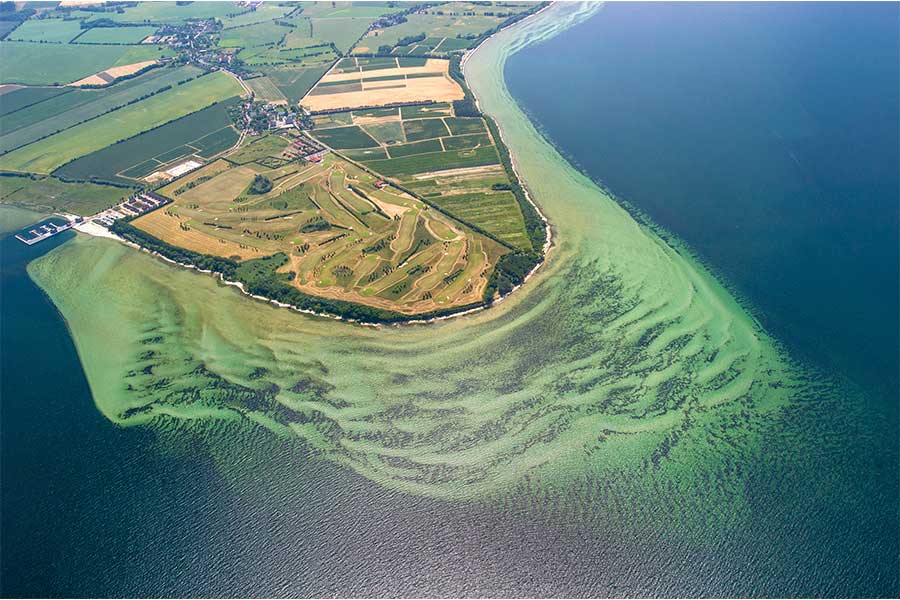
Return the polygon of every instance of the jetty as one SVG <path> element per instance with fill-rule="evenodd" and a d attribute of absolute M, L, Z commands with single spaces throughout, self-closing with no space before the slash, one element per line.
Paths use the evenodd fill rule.
<path fill-rule="evenodd" d="M 15 238 L 28 245 L 33 245 L 71 228 L 77 223 L 83 221 L 83 217 L 77 217 L 73 219 L 66 219 L 56 218 L 56 222 L 52 221 L 36 224 L 27 230 L 15 235 Z"/>

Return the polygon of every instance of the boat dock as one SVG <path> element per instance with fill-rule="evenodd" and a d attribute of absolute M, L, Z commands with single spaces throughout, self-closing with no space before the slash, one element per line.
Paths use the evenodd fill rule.
<path fill-rule="evenodd" d="M 45 222 L 37 224 L 15 235 L 16 239 L 28 245 L 33 245 L 69 229 L 84 219 L 80 217 L 71 220 L 58 217 L 54 217 Z"/>

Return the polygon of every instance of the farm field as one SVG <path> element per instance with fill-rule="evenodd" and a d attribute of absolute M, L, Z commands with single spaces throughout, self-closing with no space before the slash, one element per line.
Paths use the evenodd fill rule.
<path fill-rule="evenodd" d="M 155 45 L 135 46 L 115 45 L 62 44 L 4 41 L 0 46 L 0 83 L 15 83 L 31 85 L 64 85 L 111 67 L 135 63 L 172 55 L 172 50 L 161 50 Z"/>
<path fill-rule="evenodd" d="M 445 102 L 464 98 L 462 88 L 448 75 L 449 61 L 440 59 L 429 59 L 421 66 L 400 67 L 396 59 L 387 58 L 375 63 L 360 63 L 358 59 L 345 59 L 336 64 L 301 101 L 301 105 L 311 111 L 343 109 L 407 102 Z"/>
<path fill-rule="evenodd" d="M 267 67 L 261 70 L 291 103 L 297 103 L 312 87 L 315 83 L 327 70 L 326 66 L 308 67 L 301 67 L 290 65 L 285 66 Z"/>
<path fill-rule="evenodd" d="M 11 41 L 30 41 L 62 43 L 67 43 L 84 31 L 80 26 L 80 22 L 60 19 L 49 19 L 35 20 L 24 21 L 7 39 Z"/>
<path fill-rule="evenodd" d="M 239 53 L 239 58 L 248 65 L 263 68 L 267 68 L 281 65 L 299 68 L 320 68 L 324 73 L 337 57 L 330 45 L 317 40 L 310 40 L 308 46 L 299 47 L 277 46 L 261 46 L 242 49 Z"/>
<path fill-rule="evenodd" d="M 319 40 L 329 40 L 343 53 L 349 51 L 366 31 L 374 19 L 370 18 L 340 17 L 329 17 L 325 18 L 310 18 L 311 24 L 312 38 Z"/>
<path fill-rule="evenodd" d="M 206 18 L 215 18 L 224 19 L 231 15 L 248 11 L 230 2 L 193 2 L 189 4 L 180 4 L 173 1 L 165 1 L 163 2 L 141 2 L 134 6 L 125 7 L 123 12 L 104 13 L 104 17 L 119 22 L 140 23 L 149 22 L 153 24 L 182 23 L 189 19 Z"/>
<path fill-rule="evenodd" d="M 124 138 L 130 137 L 206 107 L 213 103 L 239 94 L 243 91 L 240 85 L 230 76 L 220 72 L 216 72 L 146 99 L 83 124 L 78 125 L 0 157 L 0 168 L 13 171 L 48 173 L 71 160 L 88 154 Z"/>
<path fill-rule="evenodd" d="M 347 52 L 359 39 L 377 17 L 401 9 L 384 6 L 356 6 L 345 3 L 325 3 L 320 6 L 316 3 L 282 5 L 265 3 L 254 10 L 234 17 L 221 19 L 224 26 L 218 41 L 218 47 L 238 49 L 238 56 L 249 65 L 267 66 L 297 62 L 303 62 L 302 66 L 327 65 L 337 58 L 332 49 L 332 43 L 339 52 Z"/>
<path fill-rule="evenodd" d="M 172 160 L 193 153 L 201 159 L 206 159 L 233 146 L 237 142 L 238 134 L 232 127 L 227 108 L 230 104 L 237 102 L 240 98 L 234 97 L 186 116 L 167 124 L 84 156 L 61 167 L 55 173 L 66 178 L 77 179 L 94 179 L 135 185 L 136 179 L 146 176 L 163 167 L 163 163 L 153 157 L 171 156 L 174 149 L 182 149 L 183 154 L 178 153 Z"/>
<path fill-rule="evenodd" d="M 298 4 L 293 4 L 269 2 L 264 2 L 251 11 L 244 7 L 238 7 L 233 4 L 231 6 L 233 16 L 229 16 L 217 17 L 222 21 L 224 29 L 238 28 L 265 22 L 270 22 L 286 15 L 298 8 Z"/>
<path fill-rule="evenodd" d="M 0 88 L 0 117 L 8 115 L 12 113 L 62 94 L 74 92 L 68 88 L 33 87 L 4 86 Z"/>
<path fill-rule="evenodd" d="M 65 182 L 52 177 L 37 178 L 6 176 L 0 178 L 0 204 L 17 206 L 41 212 L 52 212 L 57 211 L 68 212 L 83 216 L 89 216 L 116 204 L 132 192 L 123 188 L 86 182 L 78 183 Z"/>
<path fill-rule="evenodd" d="M 5 39 L 7 35 L 16 29 L 20 22 L 16 21 L 0 21 L 0 40 Z"/>
<path fill-rule="evenodd" d="M 74 42 L 80 44 L 138 44 L 146 38 L 154 34 L 158 28 L 154 26 L 143 26 L 139 27 L 95 27 L 90 29 L 85 33 L 78 37 Z"/>
<path fill-rule="evenodd" d="M 229 47 L 240 48 L 251 48 L 255 46 L 274 45 L 292 31 L 291 27 L 284 26 L 272 21 L 267 21 L 223 30 L 220 35 L 219 46 L 225 48 Z M 279 7 L 279 11 L 286 10 Z"/>
<path fill-rule="evenodd" d="M 139 77 L 121 82 L 103 90 L 73 90 L 30 105 L 0 118 L 0 152 L 4 153 L 98 116 L 111 110 L 126 106 L 130 102 L 170 86 L 175 87 L 179 81 L 196 77 L 202 72 L 198 68 L 186 66 L 178 68 L 161 68 L 152 70 Z"/>
<path fill-rule="evenodd" d="M 357 2 L 341 1 L 337 2 L 323 1 L 304 3 L 301 16 L 315 18 L 367 18 L 373 20 L 378 17 L 403 10 L 402 6 L 397 4 L 390 6 L 385 2 Z"/>
<path fill-rule="evenodd" d="M 313 117 L 316 128 L 310 133 L 320 141 L 387 178 L 392 178 L 428 203 L 516 250 L 533 251 L 519 203 L 510 190 L 510 181 L 502 165 L 492 138 L 482 118 L 455 117 L 448 103 L 407 107 L 333 113 Z"/>
<path fill-rule="evenodd" d="M 508 3 L 501 7 L 495 6 L 483 6 L 475 3 L 456 2 L 432 7 L 407 15 L 407 22 L 371 31 L 359 43 L 353 52 L 370 52 L 382 46 L 391 46 L 394 52 L 399 54 L 416 53 L 420 54 L 433 52 L 446 53 L 466 49 L 473 40 L 482 34 L 497 27 L 511 15 L 529 10 L 533 6 L 526 3 Z M 425 35 L 423 40 L 401 46 L 397 45 L 402 39 Z M 491 11 L 494 15 L 484 15 Z"/>
<path fill-rule="evenodd" d="M 303 3 L 303 10 L 291 15 L 291 20 L 298 24 L 295 35 L 289 43 L 294 45 L 303 43 L 304 39 L 333 43 L 343 54 L 349 51 L 378 17 L 402 10 L 402 6 L 397 5 L 392 7 L 386 4 L 338 2 Z"/>
<path fill-rule="evenodd" d="M 431 152 L 369 162 L 368 166 L 382 174 L 402 180 L 410 179 L 419 174 L 436 172 L 446 170 L 498 164 L 499 160 L 495 150 L 491 147 L 452 151 Z"/>
<path fill-rule="evenodd" d="M 378 178 L 331 153 L 318 165 L 295 161 L 272 169 L 258 162 L 235 164 L 233 154 L 157 190 L 174 201 L 169 206 L 134 220 L 133 225 L 165 242 L 193 251 L 237 260 L 263 273 L 271 266 L 268 276 L 280 285 L 288 285 L 305 294 L 415 315 L 481 303 L 494 263 L 511 250 L 398 189 L 374 186 Z M 270 135 L 265 145 L 270 157 L 279 156 L 290 140 Z M 258 174 L 269 178 L 273 187 L 268 193 L 254 194 L 250 185 Z M 266 160 L 257 152 L 254 160 Z"/>
<path fill-rule="evenodd" d="M 137 76 L 152 68 L 158 62 L 154 60 L 150 60 L 109 68 L 81 79 L 70 84 L 73 87 L 81 87 L 92 88 L 95 86 L 106 87 L 114 83 L 121 78 Z"/>
<path fill-rule="evenodd" d="M 243 81 L 253 92 L 256 99 L 272 102 L 287 102 L 287 98 L 269 77 L 264 76 L 251 79 L 247 79 Z"/>

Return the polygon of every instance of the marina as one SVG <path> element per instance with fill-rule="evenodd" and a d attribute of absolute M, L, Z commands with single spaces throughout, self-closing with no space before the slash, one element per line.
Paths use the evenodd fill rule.
<path fill-rule="evenodd" d="M 15 235 L 15 238 L 28 245 L 33 245 L 38 243 L 71 228 L 77 223 L 83 221 L 83 217 L 77 217 L 71 220 L 64 218 L 55 216 L 32 226 L 20 233 Z"/>

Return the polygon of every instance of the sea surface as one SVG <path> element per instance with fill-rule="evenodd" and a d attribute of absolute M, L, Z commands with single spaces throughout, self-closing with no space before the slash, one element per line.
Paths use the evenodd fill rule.
<path fill-rule="evenodd" d="M 536 49 L 570 42 L 572 54 L 589 54 L 609 8 L 560 4 L 488 41 L 467 62 L 464 70 L 484 110 L 497 120 L 531 193 L 556 228 L 551 258 L 528 285 L 489 311 L 428 326 L 371 328 L 312 318 L 250 300 L 206 276 L 176 268 L 115 242 L 67 233 L 33 247 L 1 239 L 0 524 L 0 592 L 4 596 L 894 596 L 899 594 L 896 419 L 881 390 L 848 366 L 841 371 L 803 346 L 800 334 L 777 334 L 768 307 L 689 236 L 613 185 L 607 173 L 589 172 L 665 226 L 670 234 L 642 225 L 542 139 L 505 88 L 505 72 L 517 97 L 516 62 Z M 566 154 L 576 156 L 533 101 L 521 100 Z M 550 90 L 564 62 L 556 49 L 557 63 L 540 68 Z"/>
<path fill-rule="evenodd" d="M 898 232 L 900 220 L 900 5 L 893 3 L 634 3 L 609 3 L 597 15 L 560 36 L 526 48 L 508 61 L 505 76 L 511 93 L 543 131 L 574 163 L 656 224 L 677 235 L 748 302 L 764 325 L 798 354 L 848 376 L 880 396 L 886 406 L 897 407 L 900 342 L 900 268 Z"/>

